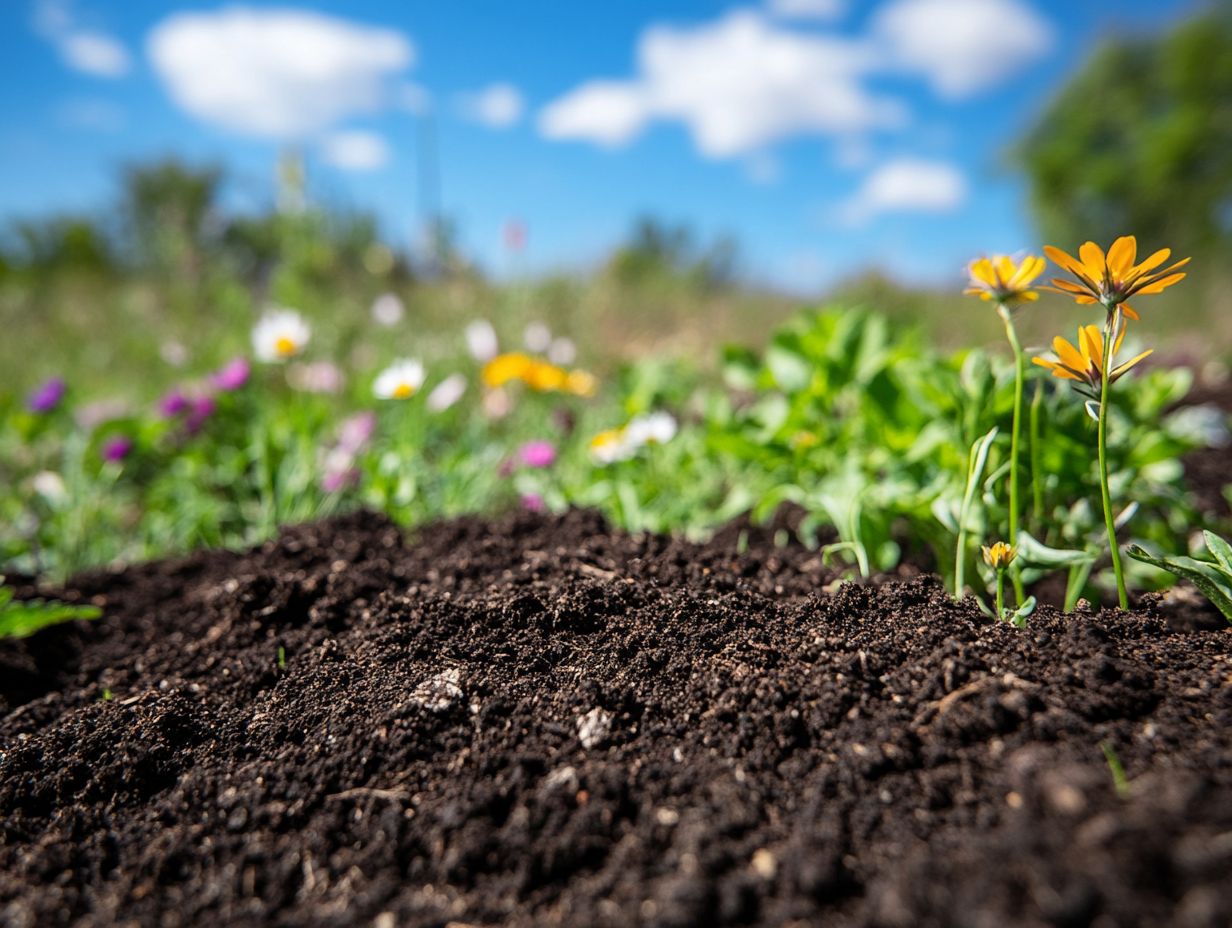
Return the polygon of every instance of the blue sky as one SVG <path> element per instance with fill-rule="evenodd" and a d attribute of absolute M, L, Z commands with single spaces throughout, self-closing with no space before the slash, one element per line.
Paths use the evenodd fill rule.
<path fill-rule="evenodd" d="M 411 241 L 420 218 L 416 161 L 420 125 L 428 118 L 438 142 L 443 210 L 458 221 L 466 248 L 496 274 L 516 266 L 503 251 L 501 229 L 515 216 L 530 230 L 517 270 L 584 267 L 607 253 L 641 212 L 692 223 L 703 237 L 729 232 L 738 236 L 749 275 L 800 293 L 814 291 L 864 266 L 882 266 L 907 281 L 948 282 L 972 253 L 1037 246 L 1024 210 L 1022 184 L 1004 164 L 1005 148 L 1102 37 L 1156 30 L 1197 8 L 1191 0 L 771 0 L 741 4 L 630 0 L 604 2 L 339 0 L 188 4 L 140 0 L 6 0 L 0 7 L 5 54 L 0 66 L 0 220 L 58 210 L 102 210 L 114 190 L 117 165 L 173 153 L 194 161 L 222 160 L 234 171 L 232 202 L 240 208 L 271 203 L 277 152 L 294 143 L 307 154 L 311 192 L 320 199 L 377 210 L 391 239 Z"/>

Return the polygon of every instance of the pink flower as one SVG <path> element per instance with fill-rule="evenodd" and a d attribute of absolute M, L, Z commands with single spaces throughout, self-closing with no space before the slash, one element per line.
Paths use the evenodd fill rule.
<path fill-rule="evenodd" d="M 185 419 L 185 428 L 188 434 L 195 434 L 199 431 L 214 412 L 217 405 L 215 398 L 209 395 L 204 395 L 193 400 Z"/>
<path fill-rule="evenodd" d="M 544 499 L 539 493 L 528 493 L 521 496 L 521 504 L 525 510 L 538 513 L 546 511 L 546 504 Z"/>
<path fill-rule="evenodd" d="M 101 450 L 101 455 L 105 461 L 118 463 L 124 460 L 133 449 L 133 441 L 128 436 L 118 435 L 106 440 L 103 444 Z"/>
<path fill-rule="evenodd" d="M 338 428 L 336 445 L 338 449 L 352 456 L 364 448 L 371 438 L 375 430 L 377 422 L 376 414 L 370 410 L 353 415 L 342 421 Z"/>
<path fill-rule="evenodd" d="M 293 364 L 287 371 L 287 380 L 293 388 L 303 392 L 325 394 L 337 394 L 342 390 L 345 383 L 345 375 L 337 365 L 327 361 L 318 361 L 309 363 Z"/>
<path fill-rule="evenodd" d="M 234 359 L 210 376 L 210 382 L 217 389 L 224 392 L 230 392 L 242 388 L 247 382 L 250 376 L 250 365 L 247 359 L 241 357 Z"/>
<path fill-rule="evenodd" d="M 67 390 L 66 382 L 61 377 L 53 377 L 42 384 L 27 398 L 27 407 L 31 412 L 43 414 L 51 412 L 59 405 Z"/>
<path fill-rule="evenodd" d="M 165 418 L 173 418 L 187 411 L 191 405 L 191 400 L 184 392 L 177 388 L 164 395 L 158 402 L 158 413 Z"/>
<path fill-rule="evenodd" d="M 517 456 L 521 463 L 530 468 L 547 468 L 552 466 L 556 460 L 557 454 L 555 447 L 551 442 L 544 440 L 535 440 L 523 444 L 519 450 Z"/>
<path fill-rule="evenodd" d="M 336 493 L 358 484 L 361 475 L 357 468 L 351 467 L 346 469 L 325 471 L 320 480 L 320 488 L 327 493 Z"/>

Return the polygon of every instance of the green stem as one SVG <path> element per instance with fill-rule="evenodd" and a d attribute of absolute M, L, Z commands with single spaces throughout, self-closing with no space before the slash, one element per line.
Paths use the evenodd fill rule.
<path fill-rule="evenodd" d="M 1119 312 L 1115 306 L 1107 315 L 1104 333 L 1104 344 L 1098 424 L 1098 453 L 1103 507 L 1112 563 L 1116 580 L 1120 607 L 1128 609 L 1128 600 L 1120 554 L 1117 542 L 1115 522 L 1110 492 L 1107 453 L 1107 423 L 1110 404 L 1110 378 L 1112 367 L 1112 358 Z"/>
<path fill-rule="evenodd" d="M 1043 478 L 1043 470 L 1041 461 L 1042 451 L 1041 419 L 1043 391 L 1042 380 L 1037 379 L 1035 391 L 1030 410 L 1030 451 L 1033 498 L 1033 521 L 1037 532 L 1044 523 Z"/>
<path fill-rule="evenodd" d="M 996 612 L 998 620 L 1004 618 L 1004 589 L 1005 569 L 997 569 L 996 592 Z"/>
<path fill-rule="evenodd" d="M 1010 457 L 1009 516 L 1008 539 L 1010 545 L 1016 548 L 1019 513 L 1019 454 L 1024 386 L 1026 369 L 1025 357 L 1018 339 L 1009 308 L 1002 304 L 998 310 L 1004 321 L 1007 336 L 1015 357 L 1015 385 Z M 1026 596 L 1019 571 L 1013 571 L 1011 576 L 1017 601 L 1020 605 Z"/>

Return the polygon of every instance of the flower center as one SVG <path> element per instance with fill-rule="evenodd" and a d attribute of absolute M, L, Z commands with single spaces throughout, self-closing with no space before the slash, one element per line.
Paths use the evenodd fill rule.
<path fill-rule="evenodd" d="M 277 338 L 274 343 L 275 352 L 280 356 L 284 357 L 288 357 L 295 354 L 297 346 L 295 340 L 285 335 Z"/>
<path fill-rule="evenodd" d="M 392 394 L 394 398 L 401 399 L 409 398 L 414 392 L 414 388 L 409 384 L 405 382 L 400 382 L 394 389 Z"/>

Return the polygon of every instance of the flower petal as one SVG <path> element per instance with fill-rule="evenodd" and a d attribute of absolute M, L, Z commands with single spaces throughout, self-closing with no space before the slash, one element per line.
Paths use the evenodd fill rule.
<path fill-rule="evenodd" d="M 1088 241 L 1081 246 L 1079 254 L 1088 277 L 1094 281 L 1103 281 L 1107 271 L 1107 260 L 1103 251 L 1095 242 Z"/>
<path fill-rule="evenodd" d="M 1155 252 L 1149 256 L 1140 263 L 1132 268 L 1127 276 L 1131 279 L 1135 279 L 1157 267 L 1165 262 L 1171 254 L 1170 248 L 1164 248 Z"/>
<path fill-rule="evenodd" d="M 1128 361 L 1120 365 L 1111 372 L 1111 381 L 1115 381 L 1126 373 L 1133 367 L 1149 355 L 1153 353 L 1153 349 L 1147 349 Z"/>
<path fill-rule="evenodd" d="M 1173 285 L 1186 277 L 1186 273 L 1179 273 L 1158 279 L 1136 290 L 1135 293 L 1145 295 L 1161 293 L 1165 289 Z"/>
<path fill-rule="evenodd" d="M 1053 349 L 1061 363 L 1067 367 L 1077 370 L 1084 370 L 1087 366 L 1086 360 L 1081 352 L 1061 336 L 1056 336 L 1053 341 Z"/>
<path fill-rule="evenodd" d="M 1133 267 L 1136 256 L 1136 239 L 1133 235 L 1119 237 L 1110 248 L 1107 255 L 1107 267 L 1114 278 L 1120 280 L 1124 278 L 1129 270 Z"/>

